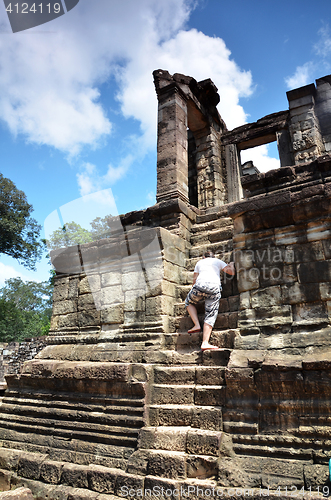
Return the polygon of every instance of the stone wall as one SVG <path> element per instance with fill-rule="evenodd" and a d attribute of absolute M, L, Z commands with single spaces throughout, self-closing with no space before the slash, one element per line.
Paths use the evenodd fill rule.
<path fill-rule="evenodd" d="M 331 163 L 329 157 L 322 158 L 304 167 L 290 167 L 267 173 L 247 177 L 243 182 L 247 195 L 252 196 L 245 201 L 229 206 L 229 212 L 234 220 L 234 249 L 237 261 L 238 286 L 240 294 L 240 309 L 238 326 L 241 332 L 240 346 L 246 348 L 289 348 L 306 349 L 329 343 L 331 330 L 329 326 L 331 306 L 330 300 L 331 238 L 330 212 L 331 202 Z"/>
<path fill-rule="evenodd" d="M 148 209 L 124 214 L 119 221 L 108 218 L 112 233 L 110 238 L 53 252 L 52 258 L 57 270 L 51 331 L 45 347 L 17 373 L 7 376 L 8 387 L 0 408 L 0 481 L 5 489 L 28 486 L 36 498 L 72 500 L 120 497 L 126 484 L 135 491 L 154 487 L 190 491 L 203 498 L 207 490 L 233 497 L 232 488 L 251 488 L 253 498 L 269 495 L 269 488 L 278 499 L 286 488 L 310 488 L 312 495 L 329 483 L 330 430 L 331 288 L 331 157 L 323 154 L 329 146 L 329 77 L 288 94 L 291 110 L 279 112 L 229 132 L 216 111 L 217 91 L 210 80 L 198 82 L 191 78 L 158 70 L 154 75 L 159 102 L 158 203 Z M 187 330 L 191 324 L 182 302 L 192 283 L 194 264 L 208 248 L 227 261 L 236 260 L 237 277 L 224 281 L 223 294 L 212 340 L 221 349 L 204 353 L 200 351 L 201 334 L 188 335 Z M 270 172 L 243 176 L 239 187 L 240 150 L 278 139 L 282 168 Z M 188 137 L 190 158 L 186 157 Z M 187 204 L 194 198 L 198 206 Z M 186 123 L 192 131 L 187 136 Z"/>

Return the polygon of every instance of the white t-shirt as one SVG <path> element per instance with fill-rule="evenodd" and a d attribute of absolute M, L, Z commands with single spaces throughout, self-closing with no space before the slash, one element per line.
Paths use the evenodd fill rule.
<path fill-rule="evenodd" d="M 217 285 L 220 285 L 220 270 L 224 269 L 227 265 L 225 262 L 217 258 L 208 257 L 201 260 L 197 262 L 196 267 L 195 265 L 194 273 L 199 273 L 198 278 L 197 276 L 196 284 L 201 285 L 205 283 L 209 283 Z"/>

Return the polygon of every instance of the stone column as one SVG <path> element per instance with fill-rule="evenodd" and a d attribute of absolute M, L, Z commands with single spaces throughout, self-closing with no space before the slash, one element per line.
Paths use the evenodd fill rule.
<path fill-rule="evenodd" d="M 331 154 L 331 74 L 317 80 L 316 81 L 317 91 L 316 96 L 316 100 L 315 111 L 318 118 L 325 146 L 325 150 L 327 154 Z"/>
<path fill-rule="evenodd" d="M 226 146 L 225 147 L 225 152 L 227 175 L 228 201 L 230 203 L 237 201 L 243 198 L 243 191 L 240 178 L 241 174 L 240 155 L 236 144 L 231 144 Z"/>
<path fill-rule="evenodd" d="M 207 127 L 198 131 L 194 131 L 195 142 L 197 147 L 196 154 L 196 158 L 198 193 L 198 208 L 204 208 L 222 205 L 227 202 L 225 183 L 225 179 L 223 178 L 220 139 L 220 133 L 213 127 Z"/>
<path fill-rule="evenodd" d="M 188 150 L 187 127 L 187 101 L 184 94 L 174 81 L 168 85 L 157 89 L 158 103 L 158 130 L 157 153 L 157 203 L 171 199 L 180 199 L 188 204 Z"/>
<path fill-rule="evenodd" d="M 314 83 L 306 86 L 287 92 L 287 97 L 289 102 L 290 116 L 290 121 L 289 130 L 291 138 L 294 161 L 296 165 L 306 163 L 314 160 L 323 154 L 325 150 L 318 120 L 315 111 L 315 99 L 316 91 Z"/>

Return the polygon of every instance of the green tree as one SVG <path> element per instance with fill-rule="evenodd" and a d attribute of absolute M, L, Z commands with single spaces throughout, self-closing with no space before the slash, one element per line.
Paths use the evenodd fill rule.
<path fill-rule="evenodd" d="M 51 279 L 47 282 L 38 283 L 34 282 L 25 282 L 18 278 L 12 278 L 5 281 L 5 285 L 0 290 L 0 340 L 4 342 L 15 341 L 20 341 L 27 338 L 46 335 L 49 331 L 52 308 L 51 300 L 53 287 L 51 283 Z"/>
<path fill-rule="evenodd" d="M 41 226 L 37 224 L 36 220 L 30 217 L 33 210 L 32 206 L 27 201 L 26 196 L 23 191 L 18 190 L 13 182 L 0 174 L 0 253 L 4 253 L 16 259 L 27 268 L 35 269 L 35 263 L 41 257 L 44 250 L 44 243 L 40 238 L 40 234 Z"/>
<path fill-rule="evenodd" d="M 50 250 L 86 243 L 93 241 L 93 239 L 89 231 L 81 227 L 79 224 L 73 221 L 68 223 L 65 223 L 63 227 L 58 229 L 53 232 L 47 240 L 47 245 Z"/>
<path fill-rule="evenodd" d="M 111 221 L 111 216 L 105 216 L 104 218 L 96 217 L 90 224 L 92 229 L 91 229 L 90 233 L 92 237 L 93 241 L 101 239 L 110 237 L 111 233 L 111 228 L 109 224 L 110 219 Z"/>

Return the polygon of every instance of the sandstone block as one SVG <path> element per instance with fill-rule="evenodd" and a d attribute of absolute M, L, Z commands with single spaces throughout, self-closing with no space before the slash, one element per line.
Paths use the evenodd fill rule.
<path fill-rule="evenodd" d="M 225 371 L 225 367 L 216 367 L 196 366 L 196 383 L 199 385 L 224 385 L 225 381 L 224 375 Z"/>
<path fill-rule="evenodd" d="M 277 324 L 278 325 L 288 324 L 293 322 L 293 319 L 291 306 L 287 305 L 281 306 L 274 306 L 267 308 L 261 308 L 255 309 L 256 317 L 256 326 L 265 326 Z"/>
<path fill-rule="evenodd" d="M 297 304 L 307 302 L 314 302 L 320 300 L 320 288 L 322 284 L 320 286 L 314 283 L 310 284 L 303 284 L 295 283 L 290 286 L 286 286 L 282 287 L 282 291 L 283 303 L 292 304 Z"/>
<path fill-rule="evenodd" d="M 58 316 L 57 325 L 57 329 L 64 329 L 70 327 L 76 327 L 78 324 L 78 313 L 69 313 L 69 314 Z"/>
<path fill-rule="evenodd" d="M 153 404 L 194 404 L 194 387 L 186 385 L 170 386 L 154 385 L 152 400 Z"/>
<path fill-rule="evenodd" d="M 176 283 L 182 283 L 182 272 L 180 267 L 169 262 L 165 261 L 164 264 L 164 278 L 168 281 Z"/>
<path fill-rule="evenodd" d="M 124 305 L 122 304 L 114 304 L 113 306 L 107 309 L 101 311 L 101 316 L 100 314 L 101 322 L 101 323 L 106 324 L 119 324 L 123 323 L 124 319 Z"/>
<path fill-rule="evenodd" d="M 146 298 L 146 316 L 156 316 L 164 314 L 173 315 L 173 301 L 171 297 L 167 296 L 161 296 L 155 297 Z"/>
<path fill-rule="evenodd" d="M 12 450 L 1 447 L 0 450 L 0 467 L 1 469 L 17 471 L 17 468 L 21 452 L 20 451 Z"/>
<path fill-rule="evenodd" d="M 260 273 L 258 269 L 256 268 L 250 268 L 252 269 L 242 271 L 238 273 L 237 272 L 238 289 L 240 293 L 245 292 L 251 290 L 258 289 L 260 285 L 259 282 Z"/>
<path fill-rule="evenodd" d="M 196 386 L 194 393 L 194 401 L 196 405 L 217 406 L 221 406 L 225 403 L 226 391 L 225 386 L 207 386 L 209 387 L 201 386 Z"/>
<path fill-rule="evenodd" d="M 251 300 L 252 308 L 263 307 L 276 306 L 282 303 L 282 299 L 281 294 L 281 290 L 280 286 L 273 286 L 268 288 L 251 292 Z"/>
<path fill-rule="evenodd" d="M 154 369 L 154 382 L 157 384 L 172 384 L 176 383 L 183 384 L 187 383 L 190 384 L 194 384 L 195 380 L 195 367 L 175 367 L 177 368 L 169 367 L 158 367 L 157 365 Z"/>
<path fill-rule="evenodd" d="M 115 487 L 116 481 L 119 471 L 114 469 L 110 469 L 102 466 L 94 465 L 90 465 L 88 468 L 87 478 L 88 480 L 88 488 L 94 491 L 107 494 L 115 492 Z"/>
<path fill-rule="evenodd" d="M 329 478 L 328 468 L 326 465 L 314 464 L 304 464 L 304 474 L 305 484 L 307 488 L 311 488 L 312 490 L 316 491 L 319 486 L 320 491 L 323 491 L 323 486 L 328 482 Z"/>
<path fill-rule="evenodd" d="M 76 301 L 72 300 L 62 300 L 64 301 L 60 301 L 54 302 L 53 307 L 53 314 L 56 315 L 64 315 L 69 313 L 73 313 L 77 311 L 77 305 Z"/>
<path fill-rule="evenodd" d="M 155 439 L 154 448 L 157 449 L 172 451 L 178 451 L 185 452 L 186 446 L 187 427 L 182 428 L 178 427 L 170 428 L 172 427 L 166 427 L 160 428 L 160 427 L 156 429 L 155 435 Z"/>
<path fill-rule="evenodd" d="M 100 311 L 97 311 L 92 309 L 90 310 L 86 310 L 78 312 L 77 316 L 77 320 L 78 326 L 83 327 L 95 326 L 99 326 L 100 324 Z M 71 316 L 72 315 L 68 315 L 64 317 Z M 71 326 L 76 326 L 75 324 Z M 68 326 L 70 325 L 65 325 Z"/>
<path fill-rule="evenodd" d="M 306 324 L 310 324 L 323 323 L 328 322 L 328 318 L 327 307 L 325 306 L 325 302 L 314 302 L 316 303 L 311 303 L 295 304 L 293 307 L 293 320 L 297 323 Z"/>
<path fill-rule="evenodd" d="M 203 479 L 215 476 L 217 473 L 218 468 L 217 463 L 217 459 L 212 457 L 192 456 L 187 457 L 187 478 L 196 478 Z"/>
<path fill-rule="evenodd" d="M 62 471 L 64 464 L 63 462 L 47 461 L 45 461 L 42 465 L 40 471 L 40 477 L 43 481 L 44 482 L 54 484 L 59 484 L 60 482 Z"/>
<path fill-rule="evenodd" d="M 85 276 L 81 278 L 79 282 L 78 289 L 80 295 L 87 293 L 91 293 L 91 291 L 88 278 L 89 277 Z"/>
<path fill-rule="evenodd" d="M 209 407 L 209 408 L 205 407 L 201 407 L 195 406 L 193 411 L 191 423 L 192 427 L 204 430 L 219 431 L 222 427 L 222 412 L 220 408 Z"/>
<path fill-rule="evenodd" d="M 101 288 L 106 287 L 118 285 L 121 285 L 122 279 L 122 272 L 119 270 L 111 270 L 108 272 L 103 272 L 100 277 L 101 279 Z"/>
<path fill-rule="evenodd" d="M 207 455 L 218 456 L 220 447 L 222 432 L 215 432 L 199 430 L 189 430 L 187 434 L 187 445 L 186 443 L 187 452 L 191 454 L 202 455 Z"/>
<path fill-rule="evenodd" d="M 161 494 L 162 490 L 164 493 L 163 498 L 167 498 L 170 500 L 178 500 L 178 492 L 180 493 L 180 489 L 181 483 L 174 480 L 168 479 L 164 479 L 159 477 L 147 476 L 145 482 L 146 498 L 154 496 L 152 495 L 158 496 L 163 500 Z"/>
<path fill-rule="evenodd" d="M 0 499 L 3 500 L 33 500 L 34 498 L 30 489 L 24 487 L 20 487 L 12 491 L 8 491 L 4 493 L 0 493 Z"/>
<path fill-rule="evenodd" d="M 13 472 L 0 469 L 0 491 L 4 492 L 5 491 L 10 490 L 11 481 L 13 474 Z M 1 499 L 1 495 L 0 497 Z"/>
<path fill-rule="evenodd" d="M 56 279 L 55 281 L 53 295 L 53 302 L 58 301 L 65 300 L 68 298 L 69 288 L 69 278 L 64 278 L 60 279 Z"/>
<path fill-rule="evenodd" d="M 19 476 L 21 476 L 25 478 L 38 480 L 40 476 L 40 471 L 43 460 L 46 458 L 46 455 L 30 454 L 26 454 L 22 453 L 19 459 L 18 468 L 17 472 Z"/>
<path fill-rule="evenodd" d="M 307 263 L 303 263 L 298 265 L 298 275 L 300 283 L 318 283 L 327 281 L 331 281 L 331 263 L 330 259 L 325 261 L 320 261 Z"/>
<path fill-rule="evenodd" d="M 102 288 L 101 293 L 101 298 L 103 306 L 108 305 L 112 305 L 114 304 L 123 302 L 124 296 L 123 292 L 122 291 L 122 287 L 119 285 L 113 285 L 115 286 L 106 287 Z"/>
<path fill-rule="evenodd" d="M 177 479 L 186 478 L 186 462 L 185 455 L 179 452 L 171 452 L 160 452 L 151 454 L 148 463 L 148 467 L 147 471 L 148 475 L 157 476 L 162 478 Z"/>
<path fill-rule="evenodd" d="M 69 464 L 67 463 L 63 466 L 61 478 L 61 483 L 70 486 L 77 488 L 88 488 L 88 484 L 87 473 L 89 469 L 87 466 L 82 466 L 74 464 Z"/>
<path fill-rule="evenodd" d="M 144 477 L 139 477 L 135 475 L 129 474 L 122 471 L 118 471 L 118 474 L 116 478 L 115 491 L 116 495 L 123 497 L 128 497 L 127 491 L 129 494 L 129 498 L 139 498 L 139 490 L 143 492 L 144 486 Z M 136 495 L 132 496 L 134 491 Z M 99 496 L 98 499 L 99 500 Z"/>
<path fill-rule="evenodd" d="M 79 277 L 70 277 L 69 279 L 68 300 L 76 299 L 78 298 L 79 280 L 80 282 Z"/>
<path fill-rule="evenodd" d="M 331 259 L 331 240 L 329 239 L 325 240 L 324 239 L 322 243 L 323 245 L 323 249 L 325 254 L 325 258 L 327 259 Z"/>

